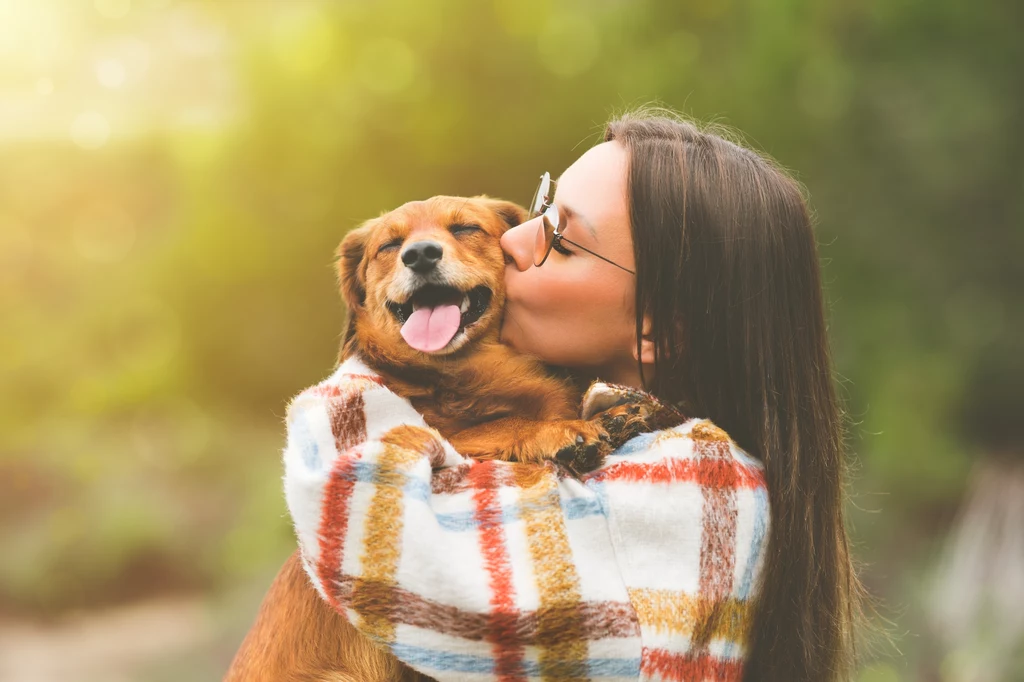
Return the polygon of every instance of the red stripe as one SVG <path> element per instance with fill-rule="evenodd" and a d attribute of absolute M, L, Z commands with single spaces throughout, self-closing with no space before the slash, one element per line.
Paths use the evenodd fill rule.
<path fill-rule="evenodd" d="M 325 487 L 321 518 L 318 535 L 319 539 L 319 559 L 316 567 L 319 580 L 327 594 L 328 600 L 335 609 L 341 611 L 342 606 L 332 586 L 336 585 L 336 579 L 342 572 L 342 564 L 344 545 L 349 518 L 348 509 L 355 482 L 353 470 L 356 461 L 361 458 L 361 452 L 353 449 L 337 460 Z"/>
<path fill-rule="evenodd" d="M 701 485 L 703 499 L 700 562 L 700 594 L 706 598 L 699 609 L 691 638 L 692 655 L 705 654 L 713 633 L 719 630 L 724 613 L 724 601 L 732 592 L 734 578 L 737 517 L 736 488 L 730 485 Z M 695 447 L 699 461 L 731 463 L 728 444 L 721 441 L 705 440 L 695 440 Z"/>
<path fill-rule="evenodd" d="M 758 488 L 765 487 L 765 480 L 762 472 L 756 468 L 744 466 L 732 459 L 714 459 L 700 458 L 690 459 L 668 458 L 660 461 L 642 463 L 626 461 L 617 462 L 595 472 L 589 480 L 665 483 L 693 481 L 705 486 L 720 488 Z"/>
<path fill-rule="evenodd" d="M 736 488 L 732 485 L 702 485 L 703 515 L 700 566 L 700 594 L 716 601 L 726 598 L 732 591 L 735 566 L 735 540 L 737 521 Z M 728 444 L 720 441 L 696 440 L 695 445 L 699 461 L 735 464 L 731 459 Z M 709 632 L 713 631 L 713 623 L 708 622 Z"/>
<path fill-rule="evenodd" d="M 740 682 L 743 671 L 742 661 L 722 660 L 708 654 L 690 655 L 671 652 L 661 649 L 651 649 L 644 647 L 642 654 L 641 672 L 643 676 L 675 682 L 685 680 L 689 682 L 702 682 L 709 680 L 716 682 Z"/>
<path fill-rule="evenodd" d="M 347 374 L 345 375 L 346 380 L 364 380 L 372 382 L 380 386 L 384 386 L 384 381 L 382 377 L 377 375 L 361 374 Z"/>
<path fill-rule="evenodd" d="M 468 481 L 473 487 L 473 497 L 475 505 L 475 519 L 478 523 L 480 544 L 485 564 L 488 571 L 492 611 L 488 620 L 488 637 L 494 644 L 495 672 L 501 682 L 509 682 L 526 679 L 522 664 L 524 654 L 516 628 L 515 590 L 513 585 L 509 553 L 505 541 L 501 504 L 498 494 L 498 488 L 502 483 L 498 468 L 494 462 L 484 461 L 475 464 L 468 472 Z"/>
<path fill-rule="evenodd" d="M 383 379 L 379 376 L 359 374 L 348 374 L 343 376 L 347 383 L 342 385 L 331 383 L 323 382 L 306 389 L 303 393 L 307 392 L 317 396 L 330 397 L 336 397 L 342 395 L 343 392 L 348 395 L 358 393 L 364 389 L 353 382 L 366 381 L 379 386 L 384 386 Z"/>
<path fill-rule="evenodd" d="M 320 385 L 316 390 L 321 395 L 327 396 L 325 407 L 334 440 L 334 449 L 339 456 L 334 464 L 324 492 L 319 533 L 320 554 L 317 569 L 318 576 L 332 606 L 340 611 L 338 596 L 335 591 L 335 577 L 342 573 L 343 551 L 349 516 L 349 504 L 355 484 L 354 466 L 363 453 L 355 449 L 366 442 L 366 421 L 365 406 L 362 393 L 349 390 L 342 392 L 334 385 Z"/>

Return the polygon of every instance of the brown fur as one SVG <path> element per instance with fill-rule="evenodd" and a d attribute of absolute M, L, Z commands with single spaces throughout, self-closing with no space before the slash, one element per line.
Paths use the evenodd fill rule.
<path fill-rule="evenodd" d="M 369 682 L 386 681 L 411 682 L 430 679 L 409 668 L 364 637 L 342 616 L 333 610 L 311 585 L 296 552 L 287 560 L 272 584 L 262 604 L 256 620 L 239 649 L 224 682 Z"/>
<path fill-rule="evenodd" d="M 577 410 L 578 392 L 569 382 L 551 376 L 537 359 L 517 353 L 498 341 L 504 300 L 504 257 L 499 242 L 504 231 L 526 219 L 525 210 L 510 202 L 486 198 L 434 197 L 426 201 L 409 203 L 350 232 L 338 249 L 340 288 L 351 313 L 341 353 L 341 359 L 356 351 L 381 375 L 391 390 L 409 399 L 429 424 L 445 434 L 460 453 L 470 456 L 534 462 L 550 457 L 563 448 L 574 447 L 578 435 L 593 449 L 603 449 L 601 424 L 572 419 Z M 406 243 L 428 238 L 444 246 L 444 259 L 453 263 L 448 282 L 464 292 L 482 284 L 493 292 L 489 309 L 467 332 L 468 341 L 454 353 L 433 356 L 410 348 L 399 336 L 400 326 L 386 306 L 388 289 L 405 271 L 397 250 L 378 256 L 379 247 L 399 238 Z M 479 225 L 480 232 L 458 238 L 450 232 L 450 225 Z"/>
<path fill-rule="evenodd" d="M 482 196 L 473 198 L 441 197 L 410 203 L 361 225 L 346 236 L 337 251 L 340 290 L 350 312 L 339 361 L 356 352 L 381 376 L 392 391 L 409 399 L 429 424 L 440 431 L 460 453 L 478 458 L 537 462 L 553 457 L 576 473 L 596 468 L 617 443 L 638 431 L 639 407 L 618 406 L 591 421 L 575 420 L 580 392 L 569 382 L 552 376 L 537 359 L 516 353 L 498 340 L 504 301 L 504 258 L 498 241 L 505 230 L 525 220 L 525 210 L 515 204 Z M 334 612 L 309 583 L 296 552 L 285 564 L 266 596 L 259 615 L 225 678 L 228 682 L 294 680 L 377 681 L 428 680 L 361 635 L 339 614 Z M 400 324 L 386 305 L 409 274 L 397 247 L 380 251 L 382 245 L 409 244 L 425 238 L 443 246 L 447 282 L 462 291 L 485 285 L 492 293 L 489 307 L 476 323 L 466 327 L 466 341 L 452 353 L 430 355 L 410 348 L 399 335 Z M 453 234 L 453 227 L 470 225 L 480 228 Z"/>

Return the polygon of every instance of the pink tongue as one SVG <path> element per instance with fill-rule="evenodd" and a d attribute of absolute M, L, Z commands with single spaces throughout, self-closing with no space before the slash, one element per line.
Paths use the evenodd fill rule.
<path fill-rule="evenodd" d="M 459 306 L 453 305 L 442 305 L 435 308 L 424 307 L 414 311 L 401 329 L 402 336 L 412 348 L 426 352 L 436 351 L 446 346 L 452 339 L 458 331 L 461 320 L 461 314 Z"/>

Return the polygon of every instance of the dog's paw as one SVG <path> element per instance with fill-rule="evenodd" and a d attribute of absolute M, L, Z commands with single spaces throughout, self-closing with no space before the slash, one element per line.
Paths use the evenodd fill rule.
<path fill-rule="evenodd" d="M 565 444 L 555 452 L 554 459 L 565 467 L 577 477 L 600 467 L 609 453 L 614 449 L 610 435 L 599 422 L 589 421 L 565 422 L 567 426 L 568 437 L 572 437 L 572 442 Z"/>
<path fill-rule="evenodd" d="M 595 420 L 599 422 L 609 435 L 609 439 L 615 448 L 641 433 L 652 430 L 647 420 L 653 412 L 648 405 L 633 403 L 626 403 L 608 409 L 594 416 Z"/>
<path fill-rule="evenodd" d="M 616 405 L 594 415 L 591 419 L 600 423 L 609 436 L 609 441 L 613 450 L 638 435 L 662 429 L 682 422 L 684 418 L 677 411 L 647 398 L 638 393 L 633 400 Z"/>

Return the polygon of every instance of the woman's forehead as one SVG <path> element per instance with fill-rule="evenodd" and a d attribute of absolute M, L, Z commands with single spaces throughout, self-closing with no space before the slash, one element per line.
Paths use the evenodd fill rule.
<path fill-rule="evenodd" d="M 627 164 L 627 153 L 620 143 L 612 141 L 598 144 L 586 151 L 562 173 L 557 182 L 560 188 L 564 185 L 573 186 L 584 184 L 589 185 L 597 185 L 604 189 L 624 189 Z"/>
<path fill-rule="evenodd" d="M 628 160 L 626 150 L 618 142 L 604 142 L 589 149 L 561 174 L 557 182 L 555 199 L 559 204 L 589 221 L 599 234 L 606 234 L 617 226 L 628 226 L 627 177 Z"/>

